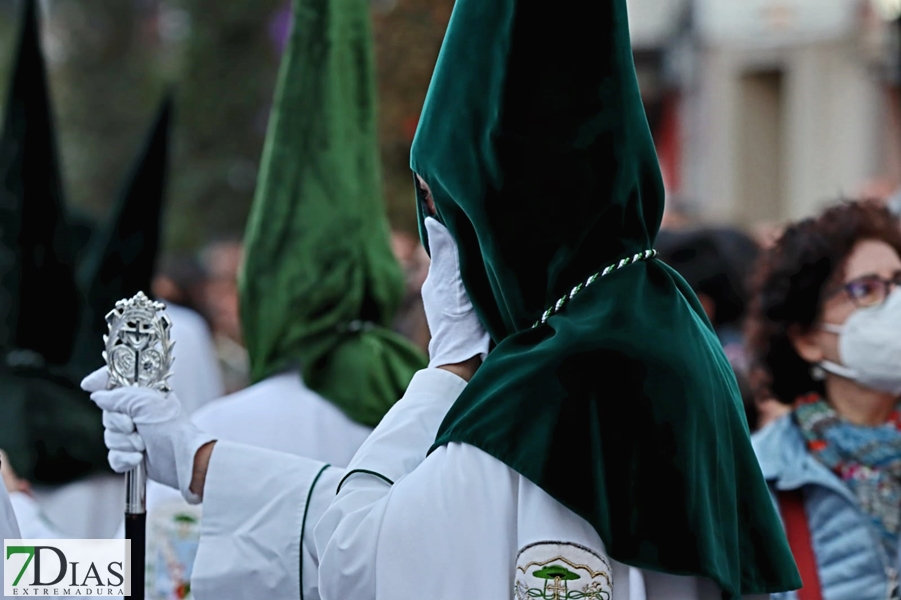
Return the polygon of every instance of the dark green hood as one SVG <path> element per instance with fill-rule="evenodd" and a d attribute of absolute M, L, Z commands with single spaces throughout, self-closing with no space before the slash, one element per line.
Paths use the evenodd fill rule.
<path fill-rule="evenodd" d="M 651 252 L 663 211 L 664 193 L 655 151 L 640 96 L 629 40 L 626 0 L 577 1 L 557 10 L 526 0 L 457 0 L 426 100 L 412 151 L 411 168 L 430 185 L 439 216 L 458 242 L 464 284 L 495 346 L 443 422 L 435 447 L 454 442 L 470 443 L 509 465 L 594 526 L 612 559 L 650 570 L 707 577 L 719 583 L 728 597 L 800 588 L 800 580 L 755 457 L 735 377 L 694 293 L 680 276 L 656 259 Z"/>
<path fill-rule="evenodd" d="M 413 345 L 389 329 L 404 295 L 404 276 L 391 250 L 381 185 L 369 0 L 295 0 L 293 30 L 283 59 L 263 157 L 258 187 L 245 238 L 245 260 L 240 279 L 241 324 L 255 382 L 286 369 L 300 367 L 305 383 L 362 425 L 375 426 L 403 392 L 415 372 L 426 365 L 425 357 Z"/>

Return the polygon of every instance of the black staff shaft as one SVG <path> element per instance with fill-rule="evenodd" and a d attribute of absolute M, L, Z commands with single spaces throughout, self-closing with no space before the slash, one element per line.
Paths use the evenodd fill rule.
<path fill-rule="evenodd" d="M 125 513 L 125 538 L 131 540 L 131 598 L 135 600 L 144 600 L 145 594 L 146 536 L 146 513 L 131 514 Z"/>

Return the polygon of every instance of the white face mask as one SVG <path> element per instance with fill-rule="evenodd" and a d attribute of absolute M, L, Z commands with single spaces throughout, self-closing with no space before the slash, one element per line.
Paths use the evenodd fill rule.
<path fill-rule="evenodd" d="M 843 326 L 825 324 L 823 330 L 839 334 L 839 353 L 843 366 L 826 360 L 817 363 L 823 370 L 854 381 L 871 389 L 901 396 L 901 289 L 895 289 L 881 305 L 858 309 L 849 317 Z"/>

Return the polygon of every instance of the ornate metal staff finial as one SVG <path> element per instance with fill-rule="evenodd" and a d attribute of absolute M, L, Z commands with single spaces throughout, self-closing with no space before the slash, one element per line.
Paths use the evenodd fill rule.
<path fill-rule="evenodd" d="M 170 338 L 171 324 L 163 303 L 150 300 L 142 291 L 132 298 L 118 301 L 114 309 L 105 316 L 110 332 L 104 336 L 105 349 L 103 356 L 107 363 L 110 377 L 110 388 L 129 386 L 147 387 L 166 393 L 170 391 L 168 379 L 171 375 L 173 343 Z"/>
<path fill-rule="evenodd" d="M 172 324 L 165 312 L 165 304 L 150 300 L 144 293 L 140 292 L 131 298 L 118 301 L 112 311 L 105 316 L 110 332 L 104 336 L 105 349 L 103 356 L 107 363 L 110 389 L 129 386 L 145 387 L 166 393 L 170 391 L 168 380 L 171 374 L 173 341 L 169 338 Z M 131 597 L 140 600 L 144 600 L 146 553 L 146 466 L 143 461 L 126 473 L 125 520 L 125 537 L 131 541 L 133 566 L 131 580 Z"/>

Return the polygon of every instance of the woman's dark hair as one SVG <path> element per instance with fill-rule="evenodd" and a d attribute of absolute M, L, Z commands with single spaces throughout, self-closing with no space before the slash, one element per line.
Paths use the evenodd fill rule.
<path fill-rule="evenodd" d="M 696 293 L 708 296 L 715 305 L 713 324 L 715 328 L 742 323 L 746 313 L 747 301 L 746 277 L 759 254 L 759 248 L 752 238 L 736 229 L 722 228 L 704 228 L 686 232 L 672 232 L 662 231 L 658 236 L 656 246 L 660 258 L 683 276 Z"/>
<path fill-rule="evenodd" d="M 828 209 L 818 216 L 789 225 L 774 246 L 759 258 L 752 281 L 752 300 L 746 327 L 748 350 L 752 359 L 751 382 L 758 400 L 774 398 L 786 404 L 792 404 L 798 396 L 812 392 L 824 394 L 823 384 L 812 378 L 809 364 L 798 355 L 790 340 L 789 331 L 806 332 L 818 322 L 821 311 L 823 289 L 840 276 L 845 261 L 857 243 L 866 240 L 884 241 L 901 255 L 901 224 L 882 202 L 870 200 L 852 202 L 846 201 Z"/>

